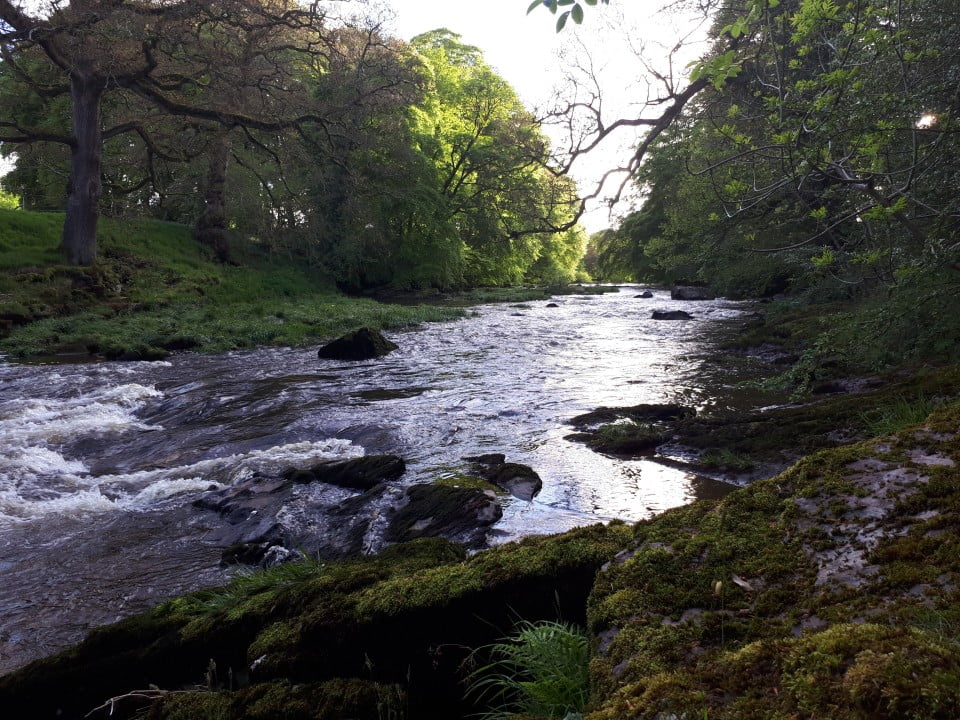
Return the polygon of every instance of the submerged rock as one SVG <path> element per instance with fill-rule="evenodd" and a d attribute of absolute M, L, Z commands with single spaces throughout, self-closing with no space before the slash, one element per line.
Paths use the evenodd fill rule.
<path fill-rule="evenodd" d="M 325 359 L 350 360 L 359 361 L 384 356 L 397 349 L 397 345 L 383 336 L 380 332 L 364 327 L 346 334 L 322 347 L 318 351 L 318 357 Z"/>
<path fill-rule="evenodd" d="M 636 299 L 648 299 L 653 298 L 653 292 L 647 290 L 635 296 Z"/>
<path fill-rule="evenodd" d="M 678 310 L 672 311 L 654 310 L 652 313 L 651 318 L 655 320 L 688 320 L 693 319 L 693 316 L 687 312 Z"/>
<path fill-rule="evenodd" d="M 380 483 L 399 479 L 404 473 L 406 469 L 405 461 L 397 455 L 369 455 L 342 461 L 320 463 L 308 469 L 290 469 L 283 474 L 296 482 L 322 482 L 345 488 L 359 490 L 369 490 Z"/>
<path fill-rule="evenodd" d="M 717 297 L 709 288 L 700 286 L 690 285 L 675 285 L 671 291 L 671 299 L 676 300 L 684 300 L 693 301 L 712 300 Z"/>

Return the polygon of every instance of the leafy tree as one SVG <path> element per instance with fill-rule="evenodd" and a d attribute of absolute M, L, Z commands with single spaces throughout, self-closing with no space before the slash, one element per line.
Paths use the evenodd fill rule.
<path fill-rule="evenodd" d="M 293 48 L 312 56 L 319 51 L 313 39 L 322 36 L 324 16 L 317 4 L 304 8 L 285 0 L 221 0 L 211 3 L 188 0 L 177 2 L 113 2 L 109 0 L 77 0 L 65 5 L 53 3 L 45 11 L 29 12 L 22 3 L 0 0 L 0 44 L 9 72 L 40 95 L 69 97 L 70 128 L 54 132 L 6 118 L 0 126 L 0 143 L 58 142 L 70 148 L 71 159 L 63 247 L 71 263 L 86 264 L 96 260 L 96 229 L 99 204 L 103 190 L 101 175 L 105 139 L 129 135 L 138 137 L 152 155 L 167 155 L 152 128 L 138 116 L 105 129 L 100 125 L 105 96 L 120 95 L 117 106 L 133 98 L 162 110 L 165 115 L 189 120 L 188 126 L 242 127 L 271 133 L 307 123 L 322 123 L 324 119 L 300 101 L 301 96 L 288 92 L 297 80 L 286 73 L 286 61 Z M 60 86 L 46 83 L 52 70 Z M 40 56 L 47 64 L 22 61 Z M 300 39 L 298 45 L 290 42 L 292 34 Z"/>

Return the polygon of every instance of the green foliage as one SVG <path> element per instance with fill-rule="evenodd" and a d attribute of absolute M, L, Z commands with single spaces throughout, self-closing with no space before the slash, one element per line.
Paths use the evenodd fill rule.
<path fill-rule="evenodd" d="M 559 32 L 565 28 L 568 19 L 572 19 L 578 25 L 582 23 L 584 18 L 584 11 L 582 5 L 575 0 L 534 0 L 527 9 L 528 14 L 541 5 L 547 8 L 552 14 L 557 15 L 556 26 L 556 31 Z M 588 6 L 596 6 L 598 0 L 583 0 L 584 4 Z M 562 11 L 558 13 L 558 9 L 568 7 L 570 8 Z M 605 4 L 610 0 L 599 0 Z"/>
<path fill-rule="evenodd" d="M 21 208 L 21 201 L 20 197 L 6 191 L 0 186 L 0 209 L 13 210 Z"/>
<path fill-rule="evenodd" d="M 471 673 L 468 693 L 477 703 L 490 707 L 480 716 L 489 720 L 525 715 L 562 720 L 577 717 L 584 711 L 589 697 L 588 661 L 589 657 L 587 637 L 582 629 L 568 623 L 543 621 L 537 623 L 524 621 L 518 624 L 515 634 L 498 643 L 480 649 L 474 653 L 490 657 L 491 661 Z"/>
<path fill-rule="evenodd" d="M 327 564 L 302 552 L 301 557 L 295 561 L 285 562 L 265 569 L 241 567 L 233 577 L 228 585 L 218 589 L 194 594 L 185 598 L 179 607 L 184 612 L 198 614 L 229 609 L 237 606 L 251 597 L 264 592 L 288 588 L 324 573 Z"/>

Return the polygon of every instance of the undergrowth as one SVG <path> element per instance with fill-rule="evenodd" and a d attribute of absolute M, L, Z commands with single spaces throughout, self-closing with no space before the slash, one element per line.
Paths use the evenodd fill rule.
<path fill-rule="evenodd" d="M 477 651 L 490 656 L 490 662 L 471 672 L 468 694 L 479 704 L 490 708 L 479 716 L 486 720 L 497 720 L 517 715 L 573 720 L 580 717 L 589 699 L 588 643 L 585 631 L 572 624 L 553 621 L 532 622 L 521 621 L 514 635 Z"/>

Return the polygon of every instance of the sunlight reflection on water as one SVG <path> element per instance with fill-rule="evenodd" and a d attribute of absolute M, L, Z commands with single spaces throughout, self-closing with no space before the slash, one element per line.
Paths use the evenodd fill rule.
<path fill-rule="evenodd" d="M 210 357 L 183 353 L 163 363 L 60 365 L 0 365 L 0 441 L 7 450 L 0 459 L 0 541 L 8 583 L 0 587 L 0 605 L 9 610 L 0 621 L 0 672 L 80 637 L 84 629 L 148 607 L 163 597 L 223 579 L 214 562 L 219 552 L 205 542 L 206 519 L 189 504 L 209 483 L 228 484 L 253 472 L 278 473 L 285 468 L 364 452 L 401 454 L 409 463 L 404 482 L 426 482 L 445 471 L 467 468 L 464 456 L 503 451 L 509 461 L 531 465 L 545 481 L 542 493 L 531 502 L 508 500 L 493 542 L 615 518 L 635 520 L 700 497 L 720 497 L 729 487 L 644 459 L 620 459 L 601 455 L 567 439 L 569 418 L 597 407 L 679 401 L 697 406 L 714 401 L 717 386 L 727 381 L 710 361 L 706 330 L 743 312 L 744 306 L 725 302 L 681 303 L 660 290 L 652 300 L 635 299 L 636 287 L 603 296 L 554 298 L 558 307 L 548 308 L 545 302 L 480 307 L 466 320 L 391 335 L 401 349 L 380 360 L 356 363 L 317 360 L 316 348 L 268 348 Z M 695 319 L 683 322 L 653 321 L 652 309 L 686 309 Z M 41 600 L 58 583 L 76 590 L 67 600 Z M 61 617 L 70 605 L 71 622 Z"/>

